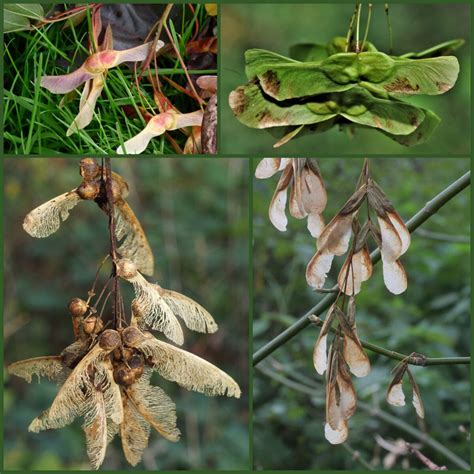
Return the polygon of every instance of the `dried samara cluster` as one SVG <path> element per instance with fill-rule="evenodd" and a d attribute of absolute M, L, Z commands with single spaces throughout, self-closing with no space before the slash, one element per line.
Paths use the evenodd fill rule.
<path fill-rule="evenodd" d="M 179 317 L 189 329 L 204 333 L 214 333 L 218 328 L 212 316 L 201 306 L 190 298 L 147 281 L 143 274 L 153 274 L 153 255 L 141 225 L 125 200 L 129 189 L 125 180 L 113 172 L 108 187 L 104 168 L 91 159 L 83 159 L 79 165 L 83 181 L 76 189 L 59 196 L 31 211 L 25 218 L 24 228 L 32 236 L 45 237 L 56 231 L 69 214 L 70 209 L 82 200 L 94 200 L 107 214 L 115 216 L 115 236 L 121 243 L 113 256 L 113 273 L 97 297 L 95 290 L 96 280 L 86 299 L 72 298 L 67 306 L 71 317 L 75 340 L 58 355 L 34 358 L 14 363 L 8 367 L 8 372 L 31 382 L 33 375 L 47 378 L 59 384 L 60 388 L 51 406 L 31 422 L 29 431 L 35 432 L 67 426 L 76 418 L 82 417 L 88 455 L 93 468 L 98 469 L 103 462 L 107 446 L 118 433 L 126 459 L 132 465 L 138 464 L 147 445 L 152 427 L 169 441 L 178 441 L 180 432 L 176 425 L 175 404 L 161 388 L 150 384 L 152 372 L 183 387 L 211 396 L 222 395 L 239 398 L 241 393 L 238 384 L 228 375 L 207 361 L 175 346 L 155 338 L 148 330 L 160 331 L 174 343 L 181 345 L 184 339 Z M 107 329 L 102 315 L 110 293 L 109 285 L 121 280 L 131 283 L 135 291 L 135 298 L 131 305 L 131 318 L 126 322 L 122 298 L 114 309 L 113 328 Z"/>
<path fill-rule="evenodd" d="M 407 289 L 407 277 L 399 258 L 407 251 L 410 244 L 410 234 L 404 222 L 381 188 L 371 176 L 368 160 L 365 160 L 355 191 L 334 218 L 325 226 L 322 214 L 328 202 L 323 181 L 317 165 L 313 160 L 304 158 L 265 158 L 257 166 L 255 176 L 261 179 L 270 177 L 278 172 L 282 172 L 269 208 L 270 220 L 278 230 L 285 231 L 287 226 L 285 211 L 288 189 L 291 189 L 289 203 L 290 214 L 297 218 L 308 217 L 308 228 L 312 236 L 317 238 L 317 250 L 307 266 L 306 277 L 309 286 L 316 289 L 322 289 L 335 256 L 347 255 L 337 279 L 337 286 L 333 289 L 337 294 L 335 301 L 328 310 L 314 348 L 313 362 L 318 375 L 326 374 L 326 414 L 325 437 L 332 444 L 342 444 L 348 437 L 348 420 L 354 414 L 357 404 L 357 396 L 350 374 L 364 378 L 370 371 L 370 362 L 357 333 L 355 296 L 360 292 L 362 283 L 372 276 L 372 260 L 367 241 L 371 236 L 381 255 L 384 281 L 388 290 L 394 294 L 400 294 Z M 405 359 L 396 369 L 387 393 L 387 401 L 396 407 L 406 404 L 401 386 L 405 372 L 413 389 L 413 404 L 419 417 L 424 418 L 424 411 L 418 387 L 408 367 L 409 360 Z M 332 332 L 333 338 L 328 350 L 328 337 Z M 365 202 L 366 212 L 360 212 Z M 362 215 L 366 220 L 360 222 Z"/>

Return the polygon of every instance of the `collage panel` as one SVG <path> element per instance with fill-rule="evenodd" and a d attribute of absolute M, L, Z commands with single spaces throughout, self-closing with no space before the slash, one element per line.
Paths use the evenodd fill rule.
<path fill-rule="evenodd" d="M 425 155 L 466 155 L 470 153 L 470 138 L 466 131 L 470 129 L 471 66 L 470 55 L 471 16 L 469 3 L 390 4 L 386 9 L 383 4 L 347 4 L 321 3 L 263 3 L 251 4 L 236 3 L 221 5 L 222 17 L 221 120 L 222 153 L 263 154 L 272 156 L 356 154 Z"/>
<path fill-rule="evenodd" d="M 245 159 L 111 159 L 112 180 L 108 186 L 108 163 L 102 159 L 46 158 L 11 158 L 4 161 L 4 285 L 4 359 L 6 367 L 4 397 L 4 466 L 6 470 L 127 470 L 137 465 L 146 470 L 245 470 L 249 469 L 248 264 L 249 233 L 248 194 L 249 161 Z M 115 240 L 114 263 L 107 256 Z M 111 201 L 114 219 L 109 221 Z"/>
<path fill-rule="evenodd" d="M 255 470 L 367 471 L 380 470 L 469 469 L 471 452 L 470 431 L 470 348 L 472 343 L 470 317 L 470 223 L 471 207 L 469 159 L 440 158 L 402 158 L 354 159 L 254 159 L 255 172 L 253 210 L 254 265 L 253 376 L 253 457 Z"/>
<path fill-rule="evenodd" d="M 38 154 L 46 156 L 61 154 L 145 154 L 150 155 L 215 154 L 217 150 L 217 11 L 216 5 L 196 3 L 157 3 L 144 4 L 128 3 L 42 4 L 5 4 L 4 10 L 4 151 L 8 154 L 23 155 Z"/>

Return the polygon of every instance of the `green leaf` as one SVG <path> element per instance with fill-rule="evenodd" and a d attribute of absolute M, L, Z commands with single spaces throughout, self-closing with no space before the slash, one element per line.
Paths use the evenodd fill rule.
<path fill-rule="evenodd" d="M 339 53 L 346 52 L 347 45 L 345 37 L 335 37 L 329 42 L 327 46 L 328 56 Z M 375 52 L 378 50 L 371 42 L 366 41 L 364 45 L 364 51 Z"/>
<path fill-rule="evenodd" d="M 18 31 L 31 29 L 31 20 L 42 20 L 44 17 L 44 10 L 42 4 L 4 4 L 4 33 L 8 33 Z"/>
<path fill-rule="evenodd" d="M 229 104 L 234 114 L 240 122 L 252 128 L 261 128 L 278 127 L 290 125 L 294 125 L 313 124 L 331 119 L 337 115 L 330 108 L 323 103 L 317 104 L 311 109 L 305 104 L 296 104 L 283 106 L 268 99 L 257 84 L 250 84 L 236 88 L 229 96 Z M 316 106 L 320 106 L 318 110 Z"/>

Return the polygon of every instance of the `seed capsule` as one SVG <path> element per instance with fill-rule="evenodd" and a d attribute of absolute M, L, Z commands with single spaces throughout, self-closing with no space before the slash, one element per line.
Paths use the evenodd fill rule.
<path fill-rule="evenodd" d="M 114 371 L 114 379 L 117 383 L 121 385 L 128 386 L 132 385 L 135 381 L 135 375 L 133 371 L 127 368 L 125 364 L 121 364 L 121 365 L 117 367 Z"/>
<path fill-rule="evenodd" d="M 143 337 L 141 331 L 134 327 L 130 326 L 130 327 L 125 328 L 122 333 L 122 337 L 123 343 L 127 346 L 131 346 Z"/>
<path fill-rule="evenodd" d="M 86 301 L 85 301 L 80 298 L 72 298 L 69 303 L 68 305 L 68 309 L 71 315 L 75 317 L 79 317 L 83 316 L 86 312 L 88 308 Z"/>
<path fill-rule="evenodd" d="M 127 280 L 134 278 L 137 274 L 137 267 L 131 260 L 124 258 L 117 261 L 117 271 L 119 275 L 123 278 Z"/>
<path fill-rule="evenodd" d="M 87 200 L 92 200 L 94 199 L 99 195 L 100 187 L 98 183 L 93 181 L 83 181 L 77 189 L 76 192 L 82 199 Z"/>
<path fill-rule="evenodd" d="M 101 167 L 98 164 L 95 159 L 91 158 L 84 158 L 80 160 L 80 174 L 86 181 L 90 181 L 98 177 L 101 171 Z"/>
<path fill-rule="evenodd" d="M 83 331 L 87 334 L 99 334 L 102 330 L 104 325 L 102 320 L 93 314 L 92 316 L 87 317 L 82 323 Z"/>
<path fill-rule="evenodd" d="M 100 347 L 106 351 L 111 352 L 120 345 L 121 341 L 120 335 L 117 331 L 110 329 L 106 329 L 100 337 L 99 342 Z"/>

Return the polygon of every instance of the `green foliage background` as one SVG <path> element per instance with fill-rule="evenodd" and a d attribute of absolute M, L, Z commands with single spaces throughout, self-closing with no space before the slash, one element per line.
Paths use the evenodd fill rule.
<path fill-rule="evenodd" d="M 333 447 L 324 439 L 325 402 L 324 379 L 316 373 L 312 364 L 312 353 L 319 329 L 309 326 L 256 367 L 253 384 L 254 464 L 256 469 L 367 470 L 364 460 L 373 469 L 383 469 L 383 461 L 387 453 L 374 441 L 377 434 L 388 441 L 400 439 L 417 444 L 417 439 L 394 423 L 400 420 L 428 435 L 470 463 L 470 443 L 461 429 L 470 430 L 470 382 L 469 365 L 414 367 L 412 371 L 420 389 L 426 413 L 424 422 L 416 419 L 409 389 L 405 387 L 407 406 L 398 408 L 388 405 L 385 400 L 391 370 L 398 362 L 368 351 L 373 370 L 367 377 L 354 380 L 359 399 L 359 408 L 349 422 L 350 429 L 347 444 Z M 384 288 L 381 265 L 376 265 L 371 279 L 365 283 L 356 299 L 358 335 L 361 339 L 404 354 L 417 352 L 430 357 L 468 356 L 470 352 L 470 188 L 454 198 L 413 234 L 410 248 L 402 258 L 409 280 L 407 292 L 399 296 L 392 295 Z M 288 229 L 284 234 L 274 228 L 268 218 L 268 208 L 278 177 L 265 180 L 254 180 L 254 284 L 253 351 L 257 350 L 304 314 L 326 295 L 310 290 L 305 281 L 305 267 L 315 251 L 315 242 L 306 229 L 306 221 L 289 217 Z M 370 159 L 372 173 L 402 217 L 406 221 L 428 201 L 469 169 L 469 159 L 387 159 Z M 327 223 L 352 194 L 363 163 L 361 159 L 318 159 L 329 198 L 324 217 Z M 421 443 L 421 451 L 439 465 L 456 468 L 444 455 Z M 416 458 L 400 456 L 392 469 L 425 468 Z M 344 259 L 336 256 L 325 287 L 333 287 Z M 259 367 L 275 376 L 284 376 L 298 382 L 290 387 L 261 372 Z M 363 461 L 356 461 L 351 450 L 357 451 Z M 380 419 L 379 412 L 390 416 L 390 420 Z M 445 234 L 441 240 L 434 240 L 438 233 Z"/>
<path fill-rule="evenodd" d="M 176 401 L 179 427 L 183 434 L 180 443 L 170 443 L 153 432 L 142 463 L 136 468 L 149 470 L 198 469 L 248 469 L 248 159 L 142 159 L 112 159 L 112 168 L 128 180 L 130 188 L 129 202 L 144 227 L 155 255 L 155 280 L 165 287 L 181 292 L 203 304 L 214 316 L 220 327 L 215 335 L 201 335 L 186 331 L 184 348 L 210 361 L 232 375 L 240 384 L 243 394 L 241 399 L 211 398 L 187 391 L 155 375 L 153 382 L 161 386 Z M 5 240 L 5 321 L 5 363 L 36 356 L 57 354 L 74 339 L 66 307 L 70 297 L 86 295 L 93 282 L 97 266 L 108 251 L 107 218 L 94 203 L 81 202 L 58 231 L 47 239 L 33 239 L 23 231 L 21 224 L 27 212 L 53 197 L 77 186 L 80 181 L 76 159 L 5 159 L 4 218 Z M 29 385 L 21 379 L 5 374 L 6 386 L 4 394 L 4 469 L 29 471 L 44 470 L 89 469 L 83 436 L 78 419 L 68 428 L 34 434 L 26 431 L 30 421 L 50 405 L 58 388 L 46 381 Z M 125 460 L 117 438 L 108 449 L 103 469 L 131 469 Z M 129 287 L 124 285 L 128 303 L 132 296 Z"/>
<path fill-rule="evenodd" d="M 269 131 L 250 129 L 239 122 L 233 115 L 228 104 L 228 94 L 238 86 L 247 82 L 244 69 L 244 52 L 250 48 L 262 48 L 287 56 L 290 46 L 297 43 L 326 43 L 335 36 L 345 36 L 354 5 L 348 4 L 315 4 L 268 3 L 264 4 L 222 4 L 221 24 L 222 47 L 221 76 L 222 80 L 221 119 L 222 138 L 220 151 L 224 153 L 272 153 L 281 156 L 318 153 L 331 156 L 338 153 L 391 154 L 466 154 L 470 152 L 470 80 L 470 38 L 471 32 L 469 4 L 390 4 L 390 15 L 393 31 L 394 54 L 401 54 L 412 51 L 421 51 L 442 42 L 456 38 L 466 39 L 466 44 L 455 53 L 460 63 L 460 75 L 454 88 L 444 95 L 412 97 L 405 99 L 410 103 L 431 109 L 441 117 L 442 122 L 427 143 L 410 148 L 405 147 L 374 130 L 356 130 L 355 136 L 351 137 L 335 128 L 321 134 L 310 134 L 293 140 L 275 151 L 272 147 L 277 140 Z M 380 51 L 389 52 L 389 39 L 383 4 L 374 4 L 369 39 Z M 361 24 L 362 36 L 365 27 L 366 9 L 364 4 Z M 283 128 L 276 136 L 283 136 Z"/>

